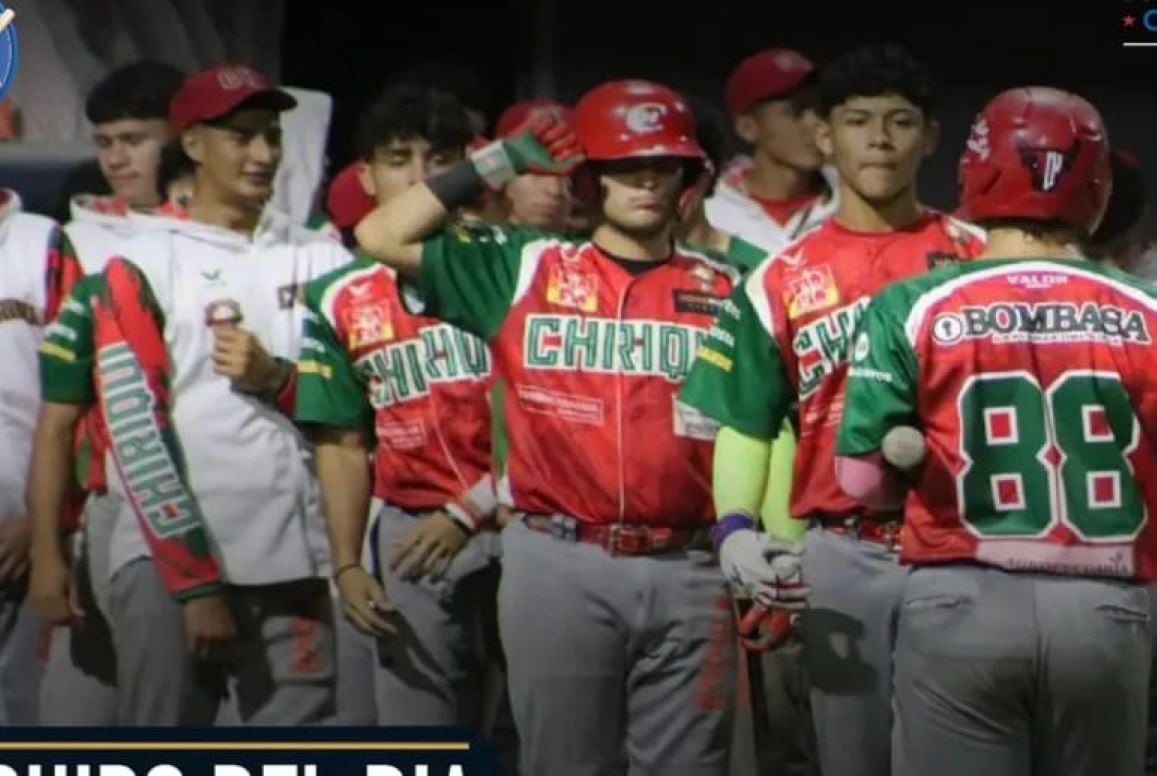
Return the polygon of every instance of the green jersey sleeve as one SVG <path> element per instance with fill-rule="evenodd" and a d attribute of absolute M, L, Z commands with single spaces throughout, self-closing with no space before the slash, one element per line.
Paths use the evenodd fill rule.
<path fill-rule="evenodd" d="M 738 237 L 732 236 L 728 242 L 728 248 L 726 254 L 727 263 L 745 273 L 752 271 L 763 261 L 768 257 L 767 252 L 752 244 Z"/>
<path fill-rule="evenodd" d="M 695 363 L 680 392 L 680 400 L 727 426 L 753 437 L 769 440 L 777 436 L 781 425 L 795 394 L 775 339 L 758 316 L 750 294 L 762 292 L 757 284 L 744 282 L 737 287 L 729 299 L 722 304 L 718 315 L 699 350 Z"/>
<path fill-rule="evenodd" d="M 100 290 L 104 279 L 99 275 L 88 275 L 78 280 L 60 307 L 55 319 L 46 327 L 38 358 L 40 371 L 41 397 L 43 401 L 67 404 L 88 405 L 96 401 L 93 374 L 95 356 L 92 299 Z"/>
<path fill-rule="evenodd" d="M 425 241 L 423 247 L 419 285 L 417 289 L 421 298 L 420 308 L 412 311 L 436 317 L 489 341 L 499 330 L 512 304 L 525 254 L 533 251 L 535 241 L 547 242 L 549 238 L 533 230 L 504 227 L 457 224 Z"/>
<path fill-rule="evenodd" d="M 336 332 L 336 323 L 330 320 L 322 310 L 321 300 L 328 286 L 330 278 L 323 277 L 309 283 L 306 292 L 302 345 L 297 370 L 297 381 L 294 416 L 299 423 L 309 423 L 350 429 L 371 428 L 373 412 L 367 396 L 367 385 L 357 372 Z"/>
<path fill-rule="evenodd" d="M 864 312 L 854 336 L 843 414 L 837 441 L 837 453 L 841 455 L 863 455 L 880 450 L 883 438 L 890 429 L 899 425 L 914 425 L 917 421 L 917 361 L 905 330 L 905 283 L 887 289 L 877 296 Z"/>

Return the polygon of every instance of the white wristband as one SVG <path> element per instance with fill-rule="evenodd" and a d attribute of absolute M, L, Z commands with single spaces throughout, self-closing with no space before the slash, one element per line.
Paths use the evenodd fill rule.
<path fill-rule="evenodd" d="M 503 141 L 495 141 L 470 154 L 470 160 L 476 171 L 490 189 L 497 192 L 502 189 L 518 175 L 513 162 L 505 148 Z"/>

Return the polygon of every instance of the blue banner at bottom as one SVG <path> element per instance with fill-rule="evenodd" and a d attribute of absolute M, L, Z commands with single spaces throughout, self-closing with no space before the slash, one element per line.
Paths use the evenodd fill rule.
<path fill-rule="evenodd" d="M 503 776 L 494 751 L 484 740 L 454 728 L 340 728 L 334 727 L 294 728 L 31 728 L 9 727 L 0 730 L 0 776 Z"/>

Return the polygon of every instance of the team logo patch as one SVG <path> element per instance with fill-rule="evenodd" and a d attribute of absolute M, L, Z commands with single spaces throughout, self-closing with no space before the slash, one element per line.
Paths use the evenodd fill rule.
<path fill-rule="evenodd" d="M 277 291 L 279 309 L 291 309 L 295 304 L 304 304 L 305 300 L 305 285 L 298 283 L 293 283 L 279 287 Z"/>
<path fill-rule="evenodd" d="M 698 265 L 691 269 L 689 273 L 692 278 L 698 282 L 701 290 L 708 291 L 712 290 L 715 273 L 708 267 L 702 265 Z"/>
<path fill-rule="evenodd" d="M 839 302 L 839 291 L 829 264 L 824 264 L 814 267 L 808 267 L 787 277 L 787 289 L 785 296 L 788 318 L 792 319 L 831 307 Z"/>
<path fill-rule="evenodd" d="M 374 346 L 394 339 L 395 334 L 388 304 L 384 302 L 376 302 L 356 305 L 345 310 L 343 314 L 343 323 L 346 333 L 347 346 L 352 351 Z"/>
<path fill-rule="evenodd" d="M 694 313 L 714 316 L 718 314 L 723 298 L 705 292 L 690 290 L 674 290 L 673 294 L 674 310 L 680 313 Z"/>
<path fill-rule="evenodd" d="M 1080 138 L 1074 140 L 1072 145 L 1067 150 L 1035 147 L 1024 145 L 1017 147 L 1022 164 L 1029 170 L 1034 188 L 1039 191 L 1052 192 L 1059 183 L 1062 175 L 1068 171 L 1080 152 Z"/>
<path fill-rule="evenodd" d="M 547 288 L 547 301 L 558 306 L 576 309 L 588 313 L 598 310 L 598 279 L 594 274 L 583 272 L 577 268 L 555 265 L 550 272 Z"/>
<path fill-rule="evenodd" d="M 209 302 L 204 309 L 204 324 L 209 327 L 224 326 L 239 326 L 243 320 L 243 315 L 240 303 L 232 299 L 218 299 Z"/>
<path fill-rule="evenodd" d="M 663 118 L 667 111 L 667 106 L 660 103 L 647 102 L 634 105 L 627 109 L 625 117 L 626 126 L 635 134 L 645 134 L 659 131 L 662 127 Z"/>

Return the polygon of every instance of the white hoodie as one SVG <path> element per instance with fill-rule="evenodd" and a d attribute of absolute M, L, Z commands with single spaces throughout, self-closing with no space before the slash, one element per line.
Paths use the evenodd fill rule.
<path fill-rule="evenodd" d="M 719 179 L 713 196 L 705 202 L 705 212 L 709 223 L 717 230 L 737 237 L 762 249 L 772 256 L 778 255 L 787 245 L 831 216 L 838 206 L 838 183 L 835 169 L 826 167 L 821 169 L 829 188 L 828 194 L 815 203 L 797 212 L 784 224 L 778 223 L 768 215 L 761 205 L 750 197 L 745 186 L 745 175 L 752 165 L 750 159 L 741 157 L 732 163 Z"/>
<path fill-rule="evenodd" d="M 0 370 L 0 521 L 24 513 L 24 495 L 32 442 L 39 406 L 38 348 L 43 336 L 47 298 L 46 267 L 49 253 L 57 247 L 57 226 L 50 218 L 22 212 L 21 199 L 12 191 L 0 190 L 0 362 L 3 366 Z"/>
<path fill-rule="evenodd" d="M 324 526 L 309 448 L 290 418 L 255 398 L 234 390 L 229 379 L 215 374 L 211 358 L 213 335 L 205 320 L 210 309 L 222 302 L 241 308 L 241 326 L 255 334 L 269 353 L 296 362 L 301 342 L 303 308 L 299 301 L 305 283 L 353 259 L 344 248 L 319 234 L 292 225 L 287 217 L 268 210 L 251 239 L 226 229 L 186 220 L 131 214 L 136 233 L 123 245 L 123 254 L 144 272 L 165 316 L 164 336 L 171 360 L 172 420 L 185 462 L 189 485 L 204 515 L 213 551 L 227 583 L 246 585 L 266 584 L 328 574 Z M 117 514 L 110 555 L 109 576 L 130 560 L 151 555 L 132 510 L 125 503 Z M 111 491 L 125 498 L 111 458 L 107 461 Z"/>

